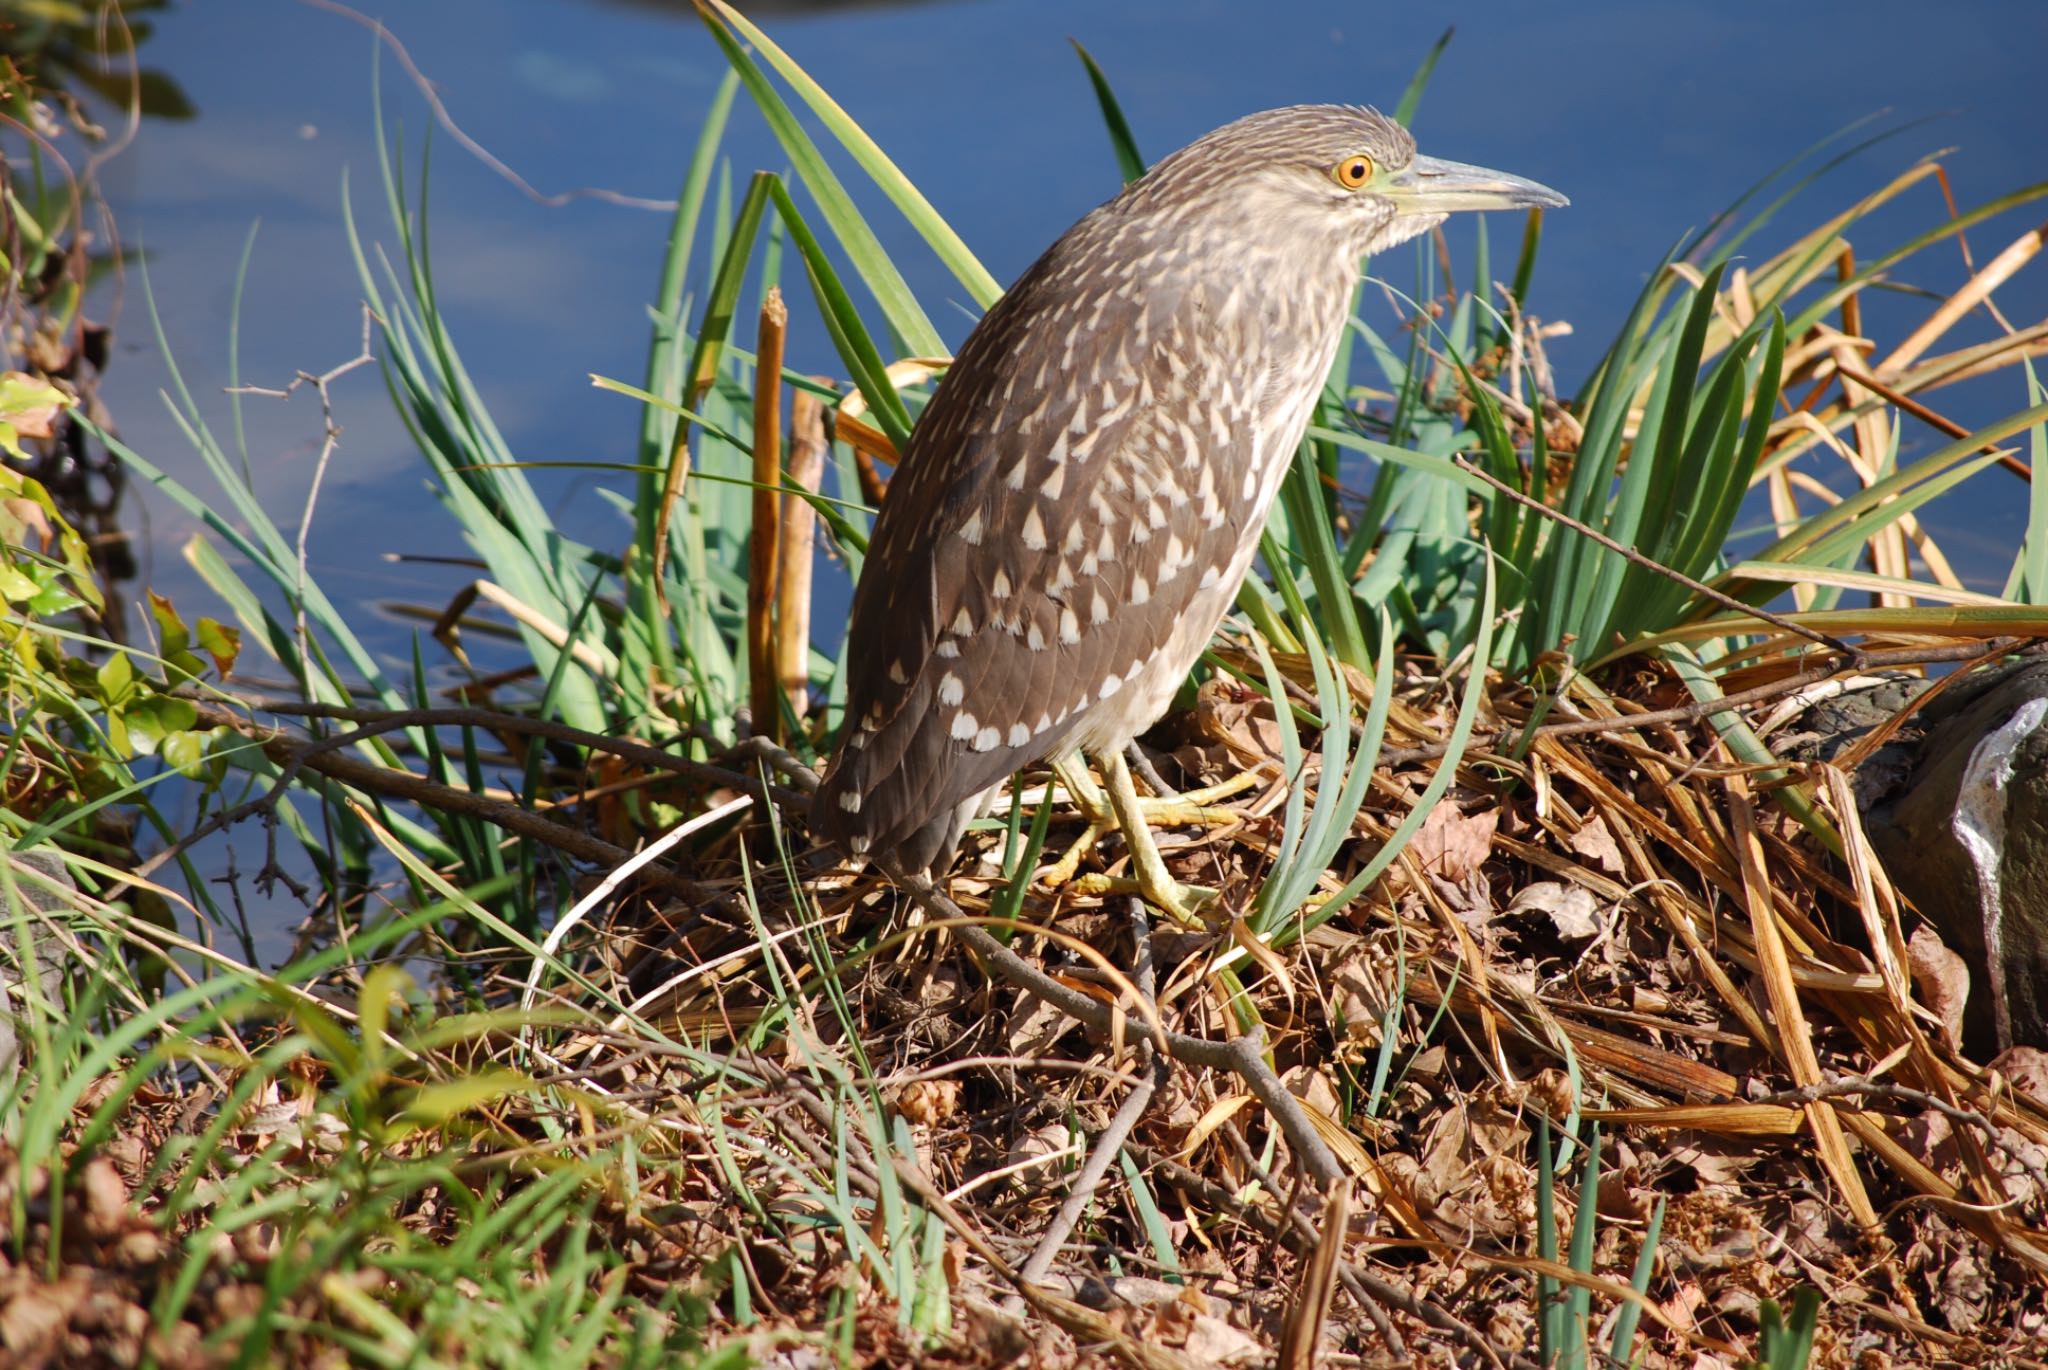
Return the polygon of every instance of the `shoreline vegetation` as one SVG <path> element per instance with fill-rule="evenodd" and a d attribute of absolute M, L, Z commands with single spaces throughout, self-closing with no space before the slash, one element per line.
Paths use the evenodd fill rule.
<path fill-rule="evenodd" d="M 83 311 L 91 283 L 125 262 L 57 153 L 111 136 L 18 48 L 6 97 L 17 128 L 57 110 L 65 135 L 12 146 L 0 431 L 0 687 L 0 1361 L 21 1366 L 1457 1365 L 1500 1367 L 2032 1364 L 2048 1360 L 2048 1066 L 1995 992 L 1998 940 L 1937 924 L 1871 819 L 1923 763 L 1940 701 L 2037 659 L 2048 623 L 2048 395 L 2034 375 L 2048 325 L 2009 322 L 1996 295 L 2041 244 L 2017 228 L 2048 184 L 1956 209 L 1938 158 L 1845 190 L 1889 134 L 1858 126 L 1805 150 L 1651 268 L 1637 305 L 1583 378 L 1552 372 L 1539 212 L 1494 220 L 1470 262 L 1433 239 L 1378 260 L 1245 592 L 1144 756 L 1179 801 L 1157 826 L 1175 876 L 1222 890 L 1214 921 L 1175 927 L 1127 899 L 1121 843 L 1084 827 L 1056 778 L 1026 771 L 938 888 L 843 865 L 807 838 L 807 797 L 839 720 L 841 645 L 812 621 L 819 577 L 855 574 L 895 459 L 944 368 L 944 341 L 861 211 L 877 189 L 980 308 L 1001 286 L 822 85 L 723 0 L 700 6 L 732 69 L 704 114 L 657 279 L 645 372 L 604 378 L 637 449 L 598 474 L 629 541 L 594 547 L 556 527 L 436 304 L 425 172 L 379 119 L 378 212 L 358 184 L 341 197 L 377 364 L 477 575 L 395 666 L 307 566 L 304 523 L 256 501 L 231 396 L 169 395 L 210 485 L 122 443 L 93 395 L 106 335 Z M 60 477 L 88 459 L 182 508 L 206 529 L 182 550 L 213 596 L 119 621 L 108 490 L 67 505 Z M 1919 513 L 1964 482 L 1991 483 L 2031 512 L 1999 594 L 1965 587 Z M 259 960 L 241 892 L 285 890 L 306 912 L 289 957 Z M 790 170 L 748 174 L 721 151 L 740 100 L 764 115 Z M 140 117 L 145 86 L 130 38 L 85 84 Z M 1122 174 L 1146 164 L 1106 74 L 1082 51 Z M 2009 412 L 1974 428 L 1946 416 L 1945 391 L 2005 386 Z M 778 360 L 796 332 L 830 338 L 839 376 L 796 375 Z M 1868 215 L 1896 201 L 1928 209 L 1905 241 L 1865 241 Z M 219 833 L 262 834 L 258 870 L 203 866 Z M 1922 291 L 1915 270 L 1954 253 L 1970 274 L 1953 292 Z M 1877 291 L 1913 300 L 1909 325 L 1865 329 Z M 41 53 L 78 52 L 82 32 L 49 30 Z M 1393 113 L 1414 112 L 1441 42 Z"/>

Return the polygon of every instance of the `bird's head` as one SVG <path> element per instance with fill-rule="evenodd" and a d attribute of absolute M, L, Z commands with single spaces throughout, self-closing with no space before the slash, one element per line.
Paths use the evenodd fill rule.
<path fill-rule="evenodd" d="M 1260 112 L 1224 126 L 1160 161 L 1128 193 L 1133 202 L 1184 221 L 1212 216 L 1233 221 L 1240 242 L 1245 224 L 1255 226 L 1259 241 L 1284 249 L 1327 242 L 1350 260 L 1391 247 L 1433 227 L 1454 211 L 1566 206 L 1566 197 L 1534 181 L 1484 168 L 1419 155 L 1411 133 L 1371 108 L 1335 105 L 1305 105 Z"/>

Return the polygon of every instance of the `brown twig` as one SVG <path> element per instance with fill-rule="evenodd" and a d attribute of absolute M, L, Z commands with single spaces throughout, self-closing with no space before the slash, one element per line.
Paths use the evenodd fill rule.
<path fill-rule="evenodd" d="M 750 793 L 799 817 L 807 814 L 808 791 L 817 785 L 817 775 L 781 749 L 767 749 L 757 740 L 733 748 L 735 758 L 762 755 L 801 787 L 800 792 L 763 784 L 741 770 L 685 759 L 664 748 L 585 730 L 547 719 L 472 706 L 452 706 L 391 710 L 380 707 L 319 704 L 239 694 L 231 702 L 246 708 L 289 716 L 332 719 L 360 724 L 363 729 L 346 740 L 415 727 L 470 727 L 558 741 L 612 755 L 632 763 L 705 783 Z M 219 694 L 182 690 L 173 693 L 213 711 L 214 726 L 236 726 L 241 717 L 223 709 Z"/>
<path fill-rule="evenodd" d="M 200 725 L 232 730 L 252 738 L 280 768 L 280 777 L 264 794 L 220 812 L 174 844 L 144 862 L 109 897 L 151 873 L 204 836 L 271 809 L 301 770 L 309 770 L 368 794 L 415 803 L 439 811 L 477 818 L 582 860 L 613 867 L 631 858 L 632 852 L 515 804 L 432 782 L 405 771 L 338 754 L 338 750 L 373 734 L 412 725 L 408 719 L 394 718 L 384 724 L 326 738 L 305 740 L 261 727 L 218 705 L 198 703 Z M 649 871 L 649 877 L 695 899 L 703 893 L 696 885 L 660 871 Z M 460 711 L 419 710 L 417 714 Z"/>
<path fill-rule="evenodd" d="M 323 373 L 315 374 L 300 369 L 284 388 L 244 386 L 230 388 L 227 393 L 286 399 L 303 385 L 310 385 L 318 397 L 323 429 L 322 441 L 296 532 L 295 634 L 299 649 L 302 678 L 310 681 L 315 676 L 305 607 L 310 530 L 327 469 L 343 431 L 335 420 L 330 389 L 331 382 L 375 360 L 371 344 L 373 325 L 377 317 L 368 303 L 362 305 L 362 334 L 358 354 Z"/>
<path fill-rule="evenodd" d="M 382 22 L 336 0 L 300 0 L 306 5 L 337 15 L 368 30 L 393 53 L 442 128 L 467 152 L 534 202 L 546 207 L 558 208 L 580 199 L 593 199 L 627 208 L 669 212 L 675 211 L 676 201 L 633 196 L 602 187 L 579 187 L 552 195 L 540 191 L 458 125 L 438 93 L 438 85 L 418 67 L 408 50 Z"/>
<path fill-rule="evenodd" d="M 1182 1370 L 1189 1363 L 1176 1353 L 1131 1337 L 1095 1311 L 1022 1280 L 1019 1274 L 910 1159 L 891 1154 L 892 1167 L 903 1185 L 938 1216 L 998 1277 L 1011 1284 L 1029 1307 L 1082 1341 L 1099 1341 L 1128 1363 L 1144 1370 Z"/>
<path fill-rule="evenodd" d="M 436 783 L 405 771 L 339 755 L 339 750 L 377 735 L 409 728 L 467 726 L 531 735 L 603 751 L 649 767 L 747 793 L 797 815 L 807 814 L 808 797 L 731 770 L 685 760 L 661 749 L 591 733 L 551 721 L 469 707 L 390 710 L 301 704 L 294 701 L 240 702 L 272 711 L 358 722 L 359 727 L 327 738 L 307 739 L 262 727 L 207 695 L 180 691 L 198 710 L 200 726 L 227 729 L 252 738 L 280 767 L 280 775 L 263 794 L 221 811 L 136 868 L 131 878 L 139 881 L 206 836 L 273 809 L 300 771 L 310 770 L 367 793 L 477 818 L 580 859 L 612 867 L 631 858 L 631 852 L 520 806 Z M 703 892 L 692 883 L 659 871 L 650 876 L 697 900 Z"/>
<path fill-rule="evenodd" d="M 1844 365 L 1837 361 L 1834 367 L 1840 376 L 1873 392 L 1892 404 L 1954 439 L 1962 439 L 1970 436 L 1969 430 L 1909 396 L 1867 374 Z M 2031 483 L 2034 474 L 2027 464 L 1991 443 L 1980 444 L 1977 452 L 1997 454 L 2001 466 Z"/>
<path fill-rule="evenodd" d="M 1585 718 L 1542 724 L 1532 734 L 1540 738 L 1628 731 L 1639 727 L 1691 723 L 1793 693 L 1841 674 L 1831 667 L 1812 667 L 1769 683 L 1710 700 L 1698 700 L 1685 705 L 1606 718 Z M 2000 638 L 1942 648 L 1913 648 L 1859 653 L 1863 670 L 1950 663 L 1969 665 L 2011 653 L 2027 643 L 2027 639 Z M 1413 748 L 1381 751 L 1378 762 L 1384 766 L 1438 758 L 1449 748 L 1445 742 Z M 1520 735 L 1521 728 L 1503 727 L 1486 738 L 1475 735 L 1467 745 L 1468 753 L 1486 750 Z"/>
<path fill-rule="evenodd" d="M 1799 1107 L 1837 1098 L 1888 1099 L 1940 1114 L 1949 1120 L 1975 1128 L 1996 1146 L 2004 1129 L 1992 1118 L 1979 1110 L 1953 1104 L 1925 1090 L 1864 1076 L 1829 1075 L 1815 1083 L 1744 1100 L 1748 1104 Z M 2048 1194 L 2048 1172 L 2030 1162 L 2023 1152 L 2005 1148 L 2017 1164 L 2028 1171 L 2041 1193 Z"/>
<path fill-rule="evenodd" d="M 1224 1070 L 1238 1076 L 1270 1114 L 1297 1160 L 1321 1190 L 1346 1178 L 1346 1171 L 1317 1131 L 1300 1101 L 1288 1091 L 1266 1059 L 1263 1032 L 1255 1030 L 1223 1041 L 1164 1031 L 1155 1040 L 1172 1059 L 1195 1068 Z M 923 873 L 906 871 L 887 858 L 877 862 L 885 874 L 933 916 L 952 923 L 959 938 L 984 965 L 1017 988 L 1040 999 L 1099 1034 L 1110 1035 L 1117 1029 L 1118 1011 L 1109 1004 L 1055 980 L 994 937 L 938 890 Z"/>

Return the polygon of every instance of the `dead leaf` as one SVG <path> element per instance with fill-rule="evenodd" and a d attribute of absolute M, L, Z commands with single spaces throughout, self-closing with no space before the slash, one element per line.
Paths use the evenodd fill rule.
<path fill-rule="evenodd" d="M 1270 708 L 1263 697 L 1227 678 L 1220 676 L 1202 684 L 1197 695 L 1195 721 L 1201 735 L 1224 746 L 1241 764 L 1250 765 L 1282 756 L 1282 746 L 1279 729 L 1270 716 Z"/>
<path fill-rule="evenodd" d="M 2048 1107 L 2048 1052 L 2031 1046 L 2017 1045 L 1999 1054 L 1989 1064 L 1990 1068 L 1999 1071 L 2016 1090 L 2032 1095 L 2038 1103 Z"/>
<path fill-rule="evenodd" d="M 1078 1026 L 1078 1021 L 1053 1004 L 1035 997 L 1026 997 L 1019 1006 L 1020 1011 L 1013 1014 L 1006 1033 L 1007 1046 L 1010 1055 L 1024 1057 L 1047 1054 L 1059 1039 Z"/>
<path fill-rule="evenodd" d="M 1189 1359 L 1199 1365 L 1227 1365 L 1253 1362 L 1264 1358 L 1265 1350 L 1256 1339 L 1213 1316 L 1197 1314 L 1188 1330 L 1182 1349 Z"/>
<path fill-rule="evenodd" d="M 122 1229 L 129 1201 L 127 1188 L 112 1162 L 103 1157 L 95 1157 L 86 1163 L 79 1177 L 79 1190 L 84 1203 L 87 1231 L 96 1236 L 108 1236 Z"/>
<path fill-rule="evenodd" d="M 1425 1198 L 1432 1205 L 1457 1187 L 1466 1170 L 1466 1154 L 1470 1136 L 1468 1111 L 1464 1103 L 1457 1103 L 1441 1115 L 1430 1129 L 1420 1159 L 1417 1190 L 1419 1198 Z"/>
<path fill-rule="evenodd" d="M 1963 958 L 1945 945 L 1931 927 L 1923 924 L 1910 937 L 1907 948 L 1910 973 L 1916 989 L 1925 1004 L 1943 1025 L 1947 1045 L 1953 1047 L 1958 1044 L 1970 986 L 1969 969 Z"/>
<path fill-rule="evenodd" d="M 961 1086 L 956 1079 L 914 1081 L 902 1087 L 895 1100 L 897 1109 L 905 1119 L 915 1125 L 931 1126 L 948 1120 L 956 1114 Z"/>
<path fill-rule="evenodd" d="M 1459 811 L 1456 802 L 1447 798 L 1438 802 L 1411 841 L 1408 850 L 1424 871 L 1454 882 L 1462 881 L 1487 860 L 1499 819 L 1499 810 L 1494 808 L 1468 816 Z"/>
<path fill-rule="evenodd" d="M 1550 917 L 1558 935 L 1565 940 L 1584 940 L 1598 935 L 1603 930 L 1598 915 L 1598 902 L 1590 892 L 1578 885 L 1552 881 L 1532 883 L 1518 891 L 1508 906 L 1508 913 L 1539 911 Z"/>
<path fill-rule="evenodd" d="M 1058 1180 L 1064 1167 L 1061 1163 L 1081 1150 L 1064 1123 L 1055 1121 L 1023 1134 L 1016 1139 L 1005 1158 L 1005 1167 L 1013 1167 L 1012 1182 L 1027 1190 L 1049 1186 Z"/>
<path fill-rule="evenodd" d="M 1602 815 L 1595 813 L 1576 831 L 1569 835 L 1567 843 L 1572 851 L 1593 861 L 1609 874 L 1618 876 L 1624 873 L 1622 854 Z"/>
<path fill-rule="evenodd" d="M 0 499 L 0 507 L 19 527 L 18 539 L 21 545 L 39 553 L 47 553 L 57 534 L 43 508 L 34 501 L 23 498 Z"/>
<path fill-rule="evenodd" d="M 1373 979 L 1370 967 L 1357 957 L 1334 976 L 1337 1016 L 1349 1040 L 1368 1047 L 1377 1046 L 1381 1039 L 1386 993 Z"/>
<path fill-rule="evenodd" d="M 1189 1138 L 1177 1159 L 1184 1162 L 1217 1130 L 1233 1116 L 1255 1100 L 1249 1093 L 1236 1093 L 1220 1099 L 1208 1108 L 1190 1131 Z"/>

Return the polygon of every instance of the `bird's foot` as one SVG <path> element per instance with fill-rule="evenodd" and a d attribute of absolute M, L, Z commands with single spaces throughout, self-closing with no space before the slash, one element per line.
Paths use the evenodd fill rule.
<path fill-rule="evenodd" d="M 1183 885 L 1171 878 L 1153 836 L 1145 810 L 1121 751 L 1111 751 L 1102 757 L 1106 796 L 1130 855 L 1133 884 L 1142 897 L 1184 925 L 1200 925 L 1194 909 L 1216 896 L 1214 891 Z M 1178 796 L 1174 802 L 1183 808 L 1201 812 L 1200 802 L 1190 804 L 1188 796 Z"/>
<path fill-rule="evenodd" d="M 1159 826 L 1219 826 L 1239 820 L 1240 814 L 1215 804 L 1255 786 L 1261 778 L 1256 771 L 1247 771 L 1206 787 L 1155 797 L 1130 794 L 1129 801 L 1148 824 Z M 1111 796 L 1095 784 L 1084 768 L 1066 760 L 1053 766 L 1070 799 L 1092 829 L 1082 842 L 1088 845 L 1120 826 Z"/>
<path fill-rule="evenodd" d="M 1120 878 L 1098 875 L 1085 876 L 1076 887 L 1081 894 L 1136 893 L 1184 923 L 1199 923 L 1195 910 L 1218 896 L 1212 888 L 1179 884 L 1167 872 L 1151 833 L 1152 824 L 1175 826 L 1213 826 L 1238 821 L 1235 811 L 1211 805 L 1257 784 L 1257 773 L 1247 772 L 1211 786 L 1166 797 L 1138 797 L 1121 753 L 1103 761 L 1107 789 L 1097 787 L 1076 758 L 1064 758 L 1053 767 L 1088 824 L 1081 837 L 1038 877 L 1049 889 L 1074 883 L 1081 862 L 1107 832 L 1121 829 L 1132 858 L 1132 876 Z"/>
<path fill-rule="evenodd" d="M 1109 829 L 1100 822 L 1091 818 L 1080 838 L 1070 846 L 1057 862 L 1041 871 L 1038 880 L 1049 888 L 1058 888 L 1067 884 L 1075 878 L 1082 860 Z"/>
<path fill-rule="evenodd" d="M 1217 826 L 1238 820 L 1240 815 L 1230 809 L 1213 807 L 1217 801 L 1236 795 L 1257 785 L 1262 777 L 1255 771 L 1245 771 L 1212 785 L 1160 798 L 1142 797 L 1137 798 L 1138 809 L 1151 823 L 1169 826 Z"/>
<path fill-rule="evenodd" d="M 1184 884 L 1168 878 L 1153 884 L 1140 876 L 1112 876 L 1101 873 L 1092 873 L 1080 878 L 1074 885 L 1076 892 L 1089 896 L 1116 894 L 1137 895 L 1169 915 L 1184 926 L 1197 927 L 1206 926 L 1199 910 L 1220 897 L 1220 891 L 1212 887 Z"/>

